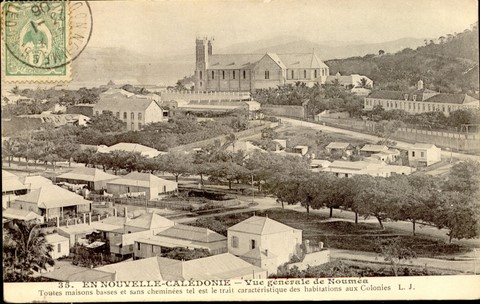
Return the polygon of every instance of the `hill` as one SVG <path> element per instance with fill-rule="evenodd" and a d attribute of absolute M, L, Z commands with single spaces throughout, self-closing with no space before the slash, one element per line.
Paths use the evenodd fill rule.
<path fill-rule="evenodd" d="M 437 41 L 425 40 L 424 45 L 415 49 L 407 48 L 394 54 L 375 55 L 371 54 L 361 57 L 354 57 L 343 59 L 327 60 L 326 64 L 330 67 L 330 74 L 335 75 L 338 71 L 342 74 L 349 74 L 356 73 L 365 75 L 373 80 L 376 88 L 384 89 L 401 90 L 414 85 L 419 79 L 423 80 L 427 88 L 437 91 L 455 93 L 463 92 L 478 95 L 479 83 L 479 57 L 478 26 L 475 25 L 470 29 L 458 34 L 439 37 Z"/>

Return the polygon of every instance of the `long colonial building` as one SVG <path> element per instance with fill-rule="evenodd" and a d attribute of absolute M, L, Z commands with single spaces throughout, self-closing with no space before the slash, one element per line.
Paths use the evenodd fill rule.
<path fill-rule="evenodd" d="M 364 99 L 364 110 L 372 110 L 377 105 L 381 105 L 386 110 L 403 110 L 411 114 L 418 114 L 426 112 L 442 111 L 447 116 L 454 111 L 464 109 L 479 109 L 479 100 L 472 97 L 466 94 L 452 94 L 440 93 L 424 88 L 423 81 L 420 80 L 417 85 L 417 88 L 409 91 L 377 91 L 373 92 Z"/>
<path fill-rule="evenodd" d="M 314 52 L 310 53 L 296 54 L 278 54 L 274 53 L 256 54 L 213 54 L 213 48 L 212 41 L 207 38 L 196 39 L 196 54 L 195 91 L 252 91 L 256 89 L 269 88 L 274 88 L 278 86 L 299 81 L 304 82 L 311 87 L 316 83 L 324 84 L 329 73 L 329 67 L 318 58 Z"/>

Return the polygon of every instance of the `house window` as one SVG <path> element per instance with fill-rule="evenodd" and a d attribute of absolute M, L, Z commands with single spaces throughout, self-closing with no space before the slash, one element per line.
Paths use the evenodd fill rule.
<path fill-rule="evenodd" d="M 124 112 L 123 114 L 123 118 L 126 119 L 127 119 L 127 112 Z"/>
<path fill-rule="evenodd" d="M 246 79 L 246 72 L 247 71 L 243 70 L 243 79 Z"/>
<path fill-rule="evenodd" d="M 421 156 L 423 159 L 424 155 L 424 152 L 421 152 Z"/>
<path fill-rule="evenodd" d="M 134 123 L 132 121 L 131 126 L 131 130 L 134 130 Z"/>
<path fill-rule="evenodd" d="M 314 70 L 314 77 L 317 78 L 317 70 Z"/>
<path fill-rule="evenodd" d="M 213 70 L 211 73 L 212 80 L 213 79 L 215 78 L 215 74 Z"/>
<path fill-rule="evenodd" d="M 291 79 L 294 79 L 294 72 L 292 69 L 291 74 Z"/>
<path fill-rule="evenodd" d="M 138 123 L 138 129 L 141 130 L 143 126 L 143 124 L 142 123 Z"/>
<path fill-rule="evenodd" d="M 140 246 L 141 247 L 139 242 L 137 242 L 137 250 L 140 250 Z"/>
<path fill-rule="evenodd" d="M 269 79 L 269 72 L 267 69 L 265 72 L 265 79 Z"/>
<path fill-rule="evenodd" d="M 200 81 L 200 87 L 204 86 L 203 85 L 202 81 L 201 83 Z"/>
<path fill-rule="evenodd" d="M 417 95 L 413 95 L 413 101 L 416 101 Z"/>
<path fill-rule="evenodd" d="M 428 105 L 428 111 L 430 112 L 431 111 L 431 107 L 429 103 Z"/>
<path fill-rule="evenodd" d="M 425 111 L 425 104 L 423 104 L 423 111 Z"/>
<path fill-rule="evenodd" d="M 304 79 L 308 78 L 307 77 L 307 72 L 308 71 L 304 70 Z"/>
<path fill-rule="evenodd" d="M 231 244 L 232 248 L 238 248 L 239 246 L 239 240 L 237 236 L 232 236 L 231 240 Z"/>
<path fill-rule="evenodd" d="M 408 99 L 408 94 L 404 94 L 404 100 L 407 101 Z"/>
<path fill-rule="evenodd" d="M 412 151 L 412 157 L 415 157 L 415 151 Z"/>
<path fill-rule="evenodd" d="M 116 117 L 119 118 L 120 118 L 120 112 L 116 112 Z"/>
<path fill-rule="evenodd" d="M 225 71 L 222 71 L 222 79 L 225 79 Z"/>
<path fill-rule="evenodd" d="M 202 80 L 203 79 L 203 75 L 202 71 L 199 71 L 199 79 Z"/>
<path fill-rule="evenodd" d="M 256 241 L 254 240 L 252 240 L 250 241 L 251 249 L 255 249 L 256 247 Z"/>
<path fill-rule="evenodd" d="M 131 112 L 131 116 L 130 114 L 131 117 L 131 120 L 134 120 L 134 112 Z"/>
<path fill-rule="evenodd" d="M 163 187 L 163 191 L 164 193 L 167 192 L 165 184 Z"/>
<path fill-rule="evenodd" d="M 234 70 L 232 73 L 232 78 L 235 79 L 236 78 L 236 74 Z"/>
<path fill-rule="evenodd" d="M 140 111 L 138 114 L 138 120 L 142 120 L 142 114 Z"/>
<path fill-rule="evenodd" d="M 57 244 L 57 252 L 60 253 L 61 251 L 61 244 L 59 244 L 61 243 Z"/>

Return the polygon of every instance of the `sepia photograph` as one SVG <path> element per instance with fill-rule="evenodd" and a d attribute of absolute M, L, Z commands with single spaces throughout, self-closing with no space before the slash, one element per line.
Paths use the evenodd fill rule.
<path fill-rule="evenodd" d="M 480 127 L 478 2 L 474 0 L 140 0 L 54 1 L 6 1 L 1 4 L 1 91 L 3 300 L 10 303 L 47 302 L 207 301 L 480 299 L 480 156 Z"/>

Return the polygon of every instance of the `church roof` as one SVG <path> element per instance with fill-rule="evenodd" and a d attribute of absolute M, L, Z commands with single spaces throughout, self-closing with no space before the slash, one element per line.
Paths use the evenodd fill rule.
<path fill-rule="evenodd" d="M 287 54 L 267 53 L 265 54 L 214 54 L 209 56 L 209 60 L 208 69 L 212 70 L 217 69 L 221 70 L 242 69 L 252 69 L 259 60 L 261 60 L 264 56 L 268 56 L 278 64 L 283 69 L 320 68 L 327 68 L 329 67 L 317 57 L 315 53 L 297 53 Z"/>
<path fill-rule="evenodd" d="M 309 68 L 328 68 L 328 66 L 324 63 L 313 53 L 297 53 L 295 54 L 278 54 L 279 57 L 288 69 Z"/>
<path fill-rule="evenodd" d="M 271 234 L 280 233 L 288 231 L 297 230 L 293 228 L 284 224 L 268 218 L 266 217 L 253 216 L 227 229 L 233 231 L 238 231 L 247 233 L 263 235 L 267 234 Z"/>

